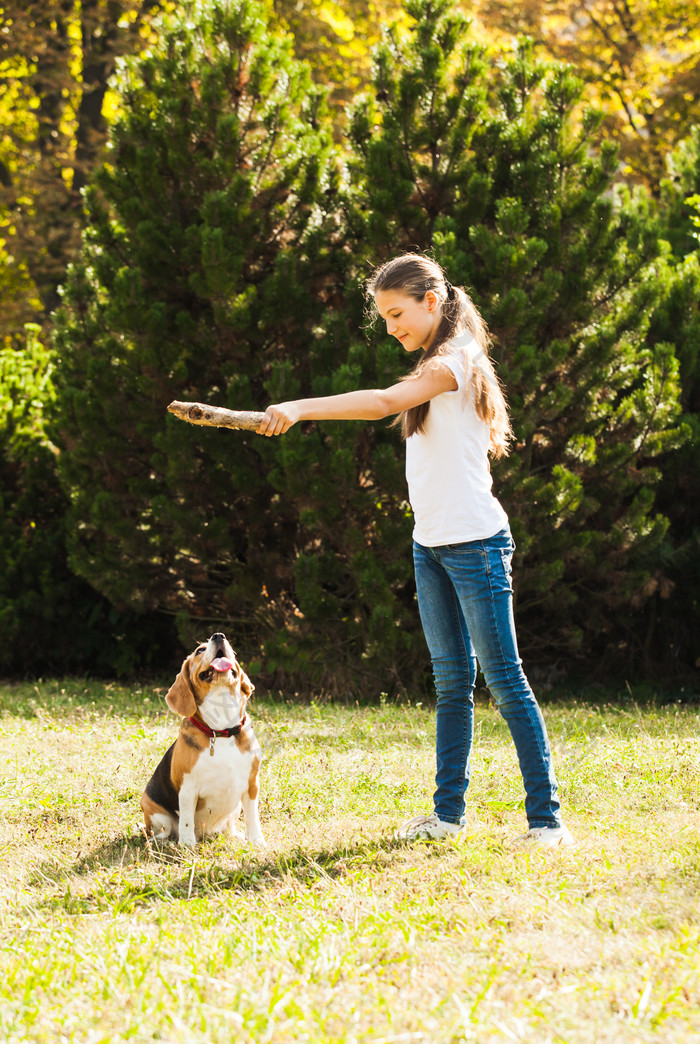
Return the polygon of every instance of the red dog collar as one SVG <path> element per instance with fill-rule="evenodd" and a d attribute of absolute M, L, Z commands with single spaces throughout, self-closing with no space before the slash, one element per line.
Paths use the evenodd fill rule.
<path fill-rule="evenodd" d="M 213 730 L 205 723 L 193 717 L 188 718 L 190 722 L 212 739 L 219 737 L 225 737 L 238 736 L 246 721 L 246 716 L 244 713 L 243 717 L 238 725 L 221 730 Z"/>

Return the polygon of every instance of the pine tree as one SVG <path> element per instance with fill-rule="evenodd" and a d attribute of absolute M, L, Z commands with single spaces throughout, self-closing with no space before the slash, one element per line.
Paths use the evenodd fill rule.
<path fill-rule="evenodd" d="M 575 0 L 518 0 L 481 0 L 478 17 L 490 38 L 510 39 L 521 34 L 535 40 L 549 57 L 568 64 L 587 82 L 587 93 L 605 113 L 604 135 L 619 145 L 625 177 L 645 182 L 657 195 L 668 155 L 696 122 L 700 114 L 700 9 L 681 0 L 641 0 L 619 3 L 609 0 L 588 0 L 584 5 Z"/>
<path fill-rule="evenodd" d="M 46 416 L 54 397 L 52 353 L 40 342 L 37 326 L 28 326 L 25 345 L 0 349 L 0 588 L 0 669 L 4 672 L 29 676 L 83 672 L 126 674 L 138 666 L 161 666 L 173 643 L 165 621 L 150 617 L 146 635 L 143 620 L 130 613 L 120 613 L 69 569 L 66 552 L 66 500 L 57 480 L 56 450 L 46 435 Z"/>
<path fill-rule="evenodd" d="M 671 246 L 672 256 L 664 281 L 661 297 L 651 317 L 647 339 L 651 344 L 661 341 L 672 343 L 679 365 L 683 422 L 689 433 L 687 443 L 659 460 L 662 479 L 656 495 L 657 507 L 671 522 L 658 560 L 651 565 L 647 601 L 630 621 L 630 631 L 636 630 L 640 660 L 648 670 L 662 671 L 665 679 L 689 672 L 700 664 L 700 602 L 698 598 L 700 546 L 700 498 L 700 268 L 700 130 L 696 129 L 670 158 L 668 178 L 662 183 L 661 202 L 662 233 Z"/>
<path fill-rule="evenodd" d="M 633 598 L 642 600 L 667 523 L 652 507 L 659 454 L 677 443 L 677 364 L 672 348 L 648 338 L 649 320 L 668 269 L 643 197 L 614 197 L 614 152 L 597 144 L 598 117 L 581 106 L 581 87 L 567 69 L 539 64 L 527 45 L 495 71 L 446 3 L 411 2 L 415 26 L 407 43 L 397 31 L 378 55 L 376 95 L 356 107 L 351 132 L 354 152 L 342 198 L 338 198 L 321 102 L 284 44 L 269 37 L 251 0 L 196 5 L 188 25 L 167 31 L 158 54 L 124 72 L 124 117 L 115 128 L 109 161 L 87 194 L 90 222 L 81 260 L 69 280 L 57 338 L 59 400 L 53 429 L 63 481 L 70 495 L 73 566 L 116 605 L 175 614 L 185 642 L 222 626 L 247 653 L 260 649 L 264 668 L 301 684 L 400 687 L 425 677 L 425 652 L 415 609 L 409 553 L 410 521 L 399 438 L 386 424 L 313 423 L 278 440 L 184 426 L 164 412 L 173 397 L 251 409 L 300 394 L 321 394 L 393 382 L 407 367 L 401 351 L 378 333 L 365 340 L 360 283 L 369 266 L 404 248 L 431 250 L 457 281 L 470 287 L 494 333 L 496 358 L 510 395 L 519 446 L 494 475 L 520 545 L 519 619 L 525 651 L 567 663 L 606 644 L 620 663 L 628 653 L 617 619 Z"/>
<path fill-rule="evenodd" d="M 295 392 L 308 377 L 308 350 L 322 297 L 330 284 L 325 208 L 334 180 L 321 97 L 311 86 L 307 70 L 292 60 L 288 43 L 267 34 L 259 7 L 251 0 L 230 3 L 190 4 L 189 17 L 169 26 L 157 53 L 124 69 L 122 87 L 123 116 L 113 128 L 109 158 L 87 193 L 89 221 L 81 262 L 72 271 L 57 324 L 58 402 L 52 436 L 61 448 L 60 472 L 71 501 L 71 560 L 75 569 L 116 606 L 175 615 L 185 644 L 221 626 L 250 651 L 259 639 L 261 617 L 289 586 L 295 536 L 296 506 L 277 493 L 268 478 L 283 447 L 256 435 L 185 426 L 165 412 L 171 399 L 203 401 L 240 409 L 255 408 Z"/>
<path fill-rule="evenodd" d="M 424 641 L 418 628 L 410 553 L 411 516 L 408 509 L 398 435 L 386 423 L 330 421 L 300 425 L 285 435 L 271 479 L 279 490 L 280 499 L 297 506 L 293 568 L 282 599 L 269 599 L 265 656 L 267 665 L 301 686 L 364 697 L 420 687 L 425 683 Z M 310 383 L 301 389 L 305 394 L 328 395 L 369 387 L 387 387 L 406 371 L 392 345 L 375 346 L 363 335 L 364 305 L 357 270 L 351 267 L 344 288 L 340 286 L 335 307 L 328 307 L 319 320 L 317 335 L 310 344 Z"/>
<path fill-rule="evenodd" d="M 353 228 L 360 244 L 378 260 L 402 249 L 430 250 L 454 281 L 469 288 L 495 339 L 494 355 L 509 396 L 518 444 L 512 456 L 494 468 L 495 488 L 509 513 L 519 551 L 517 601 L 521 643 L 531 660 L 537 656 L 568 666 L 577 652 L 619 664 L 631 655 L 616 620 L 633 599 L 643 599 L 650 559 L 660 546 L 668 522 L 653 507 L 658 455 L 678 443 L 678 368 L 672 345 L 647 340 L 648 318 L 658 299 L 659 274 L 666 264 L 659 254 L 657 230 L 643 196 L 615 195 L 616 152 L 597 137 L 601 117 L 583 105 L 582 86 L 568 68 L 539 62 L 530 44 L 521 42 L 511 57 L 491 72 L 482 49 L 471 42 L 466 21 L 453 14 L 446 0 L 411 0 L 407 8 L 416 22 L 409 38 L 395 33 L 377 58 L 376 94 L 357 108 L 351 130 L 355 148 Z"/>

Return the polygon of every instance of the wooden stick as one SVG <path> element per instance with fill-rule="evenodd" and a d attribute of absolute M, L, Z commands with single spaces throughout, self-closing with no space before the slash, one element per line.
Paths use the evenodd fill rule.
<path fill-rule="evenodd" d="M 180 419 L 196 425 L 212 426 L 253 431 L 257 430 L 263 417 L 263 412 L 249 411 L 234 411 L 201 403 L 172 401 L 167 408 L 170 412 Z"/>

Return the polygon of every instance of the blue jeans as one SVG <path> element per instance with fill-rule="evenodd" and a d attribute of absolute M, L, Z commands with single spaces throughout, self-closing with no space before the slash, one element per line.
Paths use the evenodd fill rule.
<path fill-rule="evenodd" d="M 555 827 L 560 825 L 557 787 L 545 724 L 538 705 L 524 673 L 518 651 L 512 607 L 511 560 L 515 546 L 508 527 L 489 539 L 429 548 L 414 542 L 414 562 L 420 617 L 432 660 L 437 699 L 437 765 L 434 807 L 441 821 L 463 823 L 466 793 L 469 782 L 474 713 L 473 693 L 477 675 L 477 658 L 496 706 L 508 725 L 515 745 L 526 794 L 525 809 L 530 827 Z"/>

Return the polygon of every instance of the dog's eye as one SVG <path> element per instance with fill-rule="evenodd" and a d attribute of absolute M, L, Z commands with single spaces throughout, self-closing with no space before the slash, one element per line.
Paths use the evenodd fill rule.
<path fill-rule="evenodd" d="M 195 650 L 195 655 L 200 655 L 205 651 L 206 647 L 205 645 L 202 645 Z"/>

